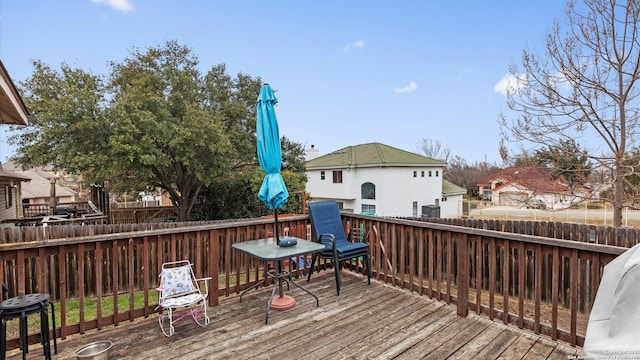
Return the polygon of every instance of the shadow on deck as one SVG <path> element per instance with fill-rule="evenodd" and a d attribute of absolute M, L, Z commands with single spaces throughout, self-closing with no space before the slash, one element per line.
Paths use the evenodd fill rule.
<path fill-rule="evenodd" d="M 58 354 L 54 359 L 75 359 L 75 350 L 91 342 L 108 339 L 114 342 L 110 359 L 272 359 L 293 358 L 316 359 L 328 358 L 335 359 L 497 359 L 530 358 L 565 359 L 582 354 L 582 350 L 518 328 L 471 313 L 465 318 L 457 316 L 455 307 L 372 280 L 368 287 L 364 276 L 343 271 L 343 285 L 341 295 L 336 297 L 333 271 L 326 271 L 315 275 L 310 283 L 300 283 L 320 297 L 320 307 L 316 307 L 313 297 L 292 286 L 290 294 L 295 297 L 297 304 L 292 310 L 270 312 L 268 325 L 264 324 L 266 304 L 272 288 L 248 292 L 240 304 L 236 295 L 221 300 L 220 307 L 210 308 L 211 325 L 201 329 L 189 319 L 182 320 L 176 328 L 176 334 L 170 338 L 164 337 L 159 328 L 156 316 L 68 338 L 58 342 Z M 36 346 L 31 346 L 28 358 L 42 358 L 42 350 Z M 21 352 L 11 352 L 10 360 L 20 358 Z"/>

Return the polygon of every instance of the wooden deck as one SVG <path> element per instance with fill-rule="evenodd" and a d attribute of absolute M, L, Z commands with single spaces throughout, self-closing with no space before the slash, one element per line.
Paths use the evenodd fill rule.
<path fill-rule="evenodd" d="M 83 345 L 100 340 L 111 340 L 114 344 L 111 354 L 111 359 L 322 359 L 446 359 L 566 359 L 582 354 L 582 349 L 569 346 L 512 326 L 471 313 L 465 318 L 457 316 L 455 307 L 374 281 L 368 287 L 364 277 L 344 270 L 342 293 L 336 297 L 333 272 L 327 271 L 315 275 L 310 283 L 300 282 L 320 297 L 320 307 L 316 307 L 313 297 L 292 286 L 291 294 L 298 302 L 293 309 L 285 311 L 271 311 L 268 325 L 264 324 L 266 302 L 271 292 L 271 288 L 254 291 L 246 294 L 240 304 L 236 295 L 222 300 L 220 306 L 210 309 L 211 324 L 205 328 L 199 328 L 189 319 L 182 320 L 173 337 L 167 339 L 160 331 L 156 317 L 131 322 L 59 341 L 57 359 L 75 359 L 74 351 Z M 42 359 L 42 351 L 37 345 L 31 345 L 28 358 Z M 9 358 L 18 359 L 22 355 L 14 350 Z"/>

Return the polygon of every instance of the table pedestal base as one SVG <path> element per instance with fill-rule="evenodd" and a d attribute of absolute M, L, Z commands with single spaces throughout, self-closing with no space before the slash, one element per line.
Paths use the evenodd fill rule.
<path fill-rule="evenodd" d="M 271 309 L 276 310 L 286 310 L 290 309 L 294 307 L 296 303 L 295 299 L 291 296 L 287 295 L 282 295 L 284 296 L 275 296 L 271 301 Z"/>

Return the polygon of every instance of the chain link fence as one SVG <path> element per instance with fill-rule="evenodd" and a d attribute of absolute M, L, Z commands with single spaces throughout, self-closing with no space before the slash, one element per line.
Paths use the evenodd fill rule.
<path fill-rule="evenodd" d="M 597 225 L 613 225 L 613 208 L 611 204 L 604 202 L 581 204 L 566 208 L 559 207 L 542 209 L 527 208 L 524 204 L 520 206 L 494 205 L 490 201 L 472 200 L 462 200 L 458 206 L 460 218 L 468 218 L 502 220 L 506 219 L 515 220 L 549 221 L 560 222 L 567 222 Z M 629 208 L 624 208 L 622 215 L 622 225 L 626 227 L 640 227 L 640 210 Z"/>

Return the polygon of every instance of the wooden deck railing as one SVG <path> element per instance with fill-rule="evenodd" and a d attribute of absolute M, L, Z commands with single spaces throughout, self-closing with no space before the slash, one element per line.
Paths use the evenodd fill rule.
<path fill-rule="evenodd" d="M 458 306 L 458 315 L 466 316 L 470 310 L 504 322 L 561 340 L 573 345 L 583 346 L 589 313 L 596 295 L 604 266 L 627 248 L 487 230 L 406 220 L 383 219 L 344 213 L 343 217 L 348 227 L 376 228 L 379 236 L 370 244 L 374 260 L 373 270 L 378 279 Z"/>
<path fill-rule="evenodd" d="M 461 316 L 465 316 L 471 311 L 579 346 L 583 345 L 588 315 L 597 290 L 603 266 L 626 249 L 616 247 L 407 220 L 388 219 L 343 213 L 344 227 L 370 243 L 373 275 L 378 280 L 456 305 Z M 187 258 L 194 263 L 195 276 L 212 276 L 209 306 L 219 306 L 219 297 L 236 294 L 261 278 L 268 265 L 231 250 L 232 243 L 270 236 L 273 232 L 273 219 L 263 219 L 151 230 L 18 243 L 0 244 L 0 279 L 8 284 L 11 296 L 37 292 L 48 292 L 60 309 L 56 312 L 59 338 L 153 315 L 158 273 L 163 262 Z M 308 238 L 308 216 L 290 216 L 280 220 L 281 231 L 302 238 Z M 363 273 L 362 263 L 355 259 L 345 268 Z M 17 332 L 9 334 L 9 347 L 18 347 Z M 29 342 L 39 341 L 35 330 Z M 331 262 L 322 262 L 319 267 L 327 269 Z M 89 315 L 89 308 L 95 308 L 95 314 Z"/>

